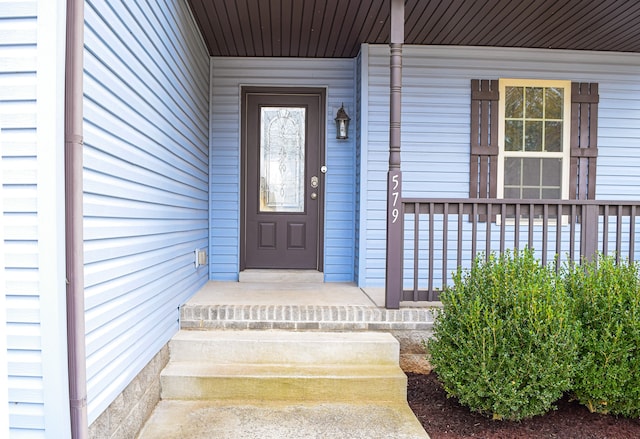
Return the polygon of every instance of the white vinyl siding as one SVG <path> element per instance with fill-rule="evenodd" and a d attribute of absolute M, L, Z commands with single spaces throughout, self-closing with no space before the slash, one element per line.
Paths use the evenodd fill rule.
<path fill-rule="evenodd" d="M 62 93 L 64 84 L 64 6 L 61 2 L 35 1 L 3 2 L 0 8 L 0 144 L 2 159 L 2 198 L 3 282 L 4 308 L 2 314 L 6 319 L 6 365 L 7 378 L 5 392 L 8 396 L 8 436 L 12 438 L 66 437 L 69 433 L 64 268 L 64 217 L 61 208 L 64 202 Z M 0 430 L 0 436 L 7 437 L 7 432 Z"/>
<path fill-rule="evenodd" d="M 206 267 L 195 269 L 194 249 L 208 249 L 208 164 L 209 57 L 185 0 L 157 0 L 145 2 L 114 1 L 109 3 L 95 0 L 85 2 L 84 101 L 84 189 L 85 289 L 88 396 L 88 414 L 90 424 L 114 400 L 178 329 L 178 307 L 209 279 Z"/>
<path fill-rule="evenodd" d="M 216 280 L 237 280 L 239 269 L 240 215 L 240 89 L 242 85 L 255 86 L 327 87 L 326 129 L 326 178 L 324 271 L 325 281 L 352 281 L 354 277 L 355 191 L 355 151 L 354 128 L 350 126 L 350 139 L 336 140 L 334 117 L 343 102 L 348 115 L 355 115 L 354 94 L 354 60 L 333 59 L 253 58 L 212 58 L 211 187 L 211 241 L 210 278 Z"/>
<path fill-rule="evenodd" d="M 640 192 L 640 151 L 637 147 L 640 137 L 640 84 L 637 73 L 640 66 L 640 54 L 592 53 L 581 51 L 541 50 L 533 49 L 405 46 L 403 52 L 402 143 L 403 197 L 430 197 L 467 198 L 469 193 L 470 81 L 475 78 L 492 79 L 505 78 L 568 80 L 576 82 L 595 82 L 599 84 L 598 146 L 596 199 L 638 199 Z M 364 277 L 358 282 L 363 286 L 384 286 L 386 195 L 386 175 L 388 165 L 389 47 L 380 45 L 368 46 L 369 62 L 361 67 L 368 76 L 368 106 L 363 109 L 368 148 L 366 162 L 368 173 L 360 195 L 362 206 L 366 201 L 366 240 L 360 242 Z"/>

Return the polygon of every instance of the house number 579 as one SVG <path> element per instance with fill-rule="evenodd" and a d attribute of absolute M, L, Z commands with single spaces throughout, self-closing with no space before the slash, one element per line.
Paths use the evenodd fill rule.
<path fill-rule="evenodd" d="M 397 206 L 398 204 L 399 192 L 397 191 L 399 184 L 399 175 L 393 175 L 392 178 L 393 185 L 392 190 L 392 195 L 393 199 L 392 206 L 392 222 L 395 223 L 397 222 L 399 215 L 399 210 Z"/>

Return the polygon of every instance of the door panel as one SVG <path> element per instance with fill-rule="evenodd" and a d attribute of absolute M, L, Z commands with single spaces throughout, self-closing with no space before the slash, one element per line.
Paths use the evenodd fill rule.
<path fill-rule="evenodd" d="M 243 161 L 245 165 L 243 182 L 244 232 L 242 259 L 242 268 L 280 268 L 321 269 L 323 180 L 319 171 L 323 160 L 324 130 L 323 108 L 324 102 L 324 92 L 319 91 L 247 89 L 243 91 Z"/>

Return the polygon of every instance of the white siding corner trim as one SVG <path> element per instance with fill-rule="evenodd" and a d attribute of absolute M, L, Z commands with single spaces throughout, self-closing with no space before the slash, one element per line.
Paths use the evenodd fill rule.
<path fill-rule="evenodd" d="M 68 404 L 64 265 L 63 166 L 63 128 L 64 50 L 66 5 L 63 1 L 28 0 L 20 2 L 4 2 L 0 12 L 0 120 L 2 167 L 3 325 L 2 333 L 6 355 L 2 358 L 6 380 L 1 385 L 8 396 L 8 433 L 0 436 L 37 438 L 70 436 Z M 0 430 L 4 431 L 7 424 L 2 420 Z"/>
<path fill-rule="evenodd" d="M 47 437 L 64 437 L 70 429 L 66 316 L 65 223 L 64 200 L 65 183 L 64 164 L 64 96 L 65 62 L 66 4 L 58 1 L 40 1 L 38 7 L 38 30 L 37 145 L 38 152 L 37 167 L 38 230 L 39 278 L 39 288 L 41 296 L 42 352 L 44 387 L 43 385 L 45 414 L 44 425 Z"/>
<path fill-rule="evenodd" d="M 7 337 L 6 330 L 7 317 L 6 308 L 6 287 L 4 283 L 5 258 L 5 252 L 0 250 L 0 265 L 3 271 L 2 293 L 0 295 L 0 322 L 2 323 L 0 333 L 0 395 L 8 395 L 8 370 L 7 345 L 6 341 Z M 0 413 L 0 436 L 5 437 L 9 437 L 9 411 Z M 4 208 L 4 195 L 0 193 L 0 242 L 4 243 L 5 239 Z M 2 122 L 0 119 L 0 157 L 2 157 Z M 0 189 L 4 181 L 4 176 L 3 167 L 0 165 Z"/>

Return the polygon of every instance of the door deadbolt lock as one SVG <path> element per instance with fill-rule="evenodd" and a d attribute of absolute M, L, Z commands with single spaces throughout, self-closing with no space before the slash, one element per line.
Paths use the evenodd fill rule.
<path fill-rule="evenodd" d="M 318 187 L 319 181 L 317 176 L 312 176 L 311 179 L 311 183 L 310 183 L 312 188 L 314 188 L 314 189 Z"/>

